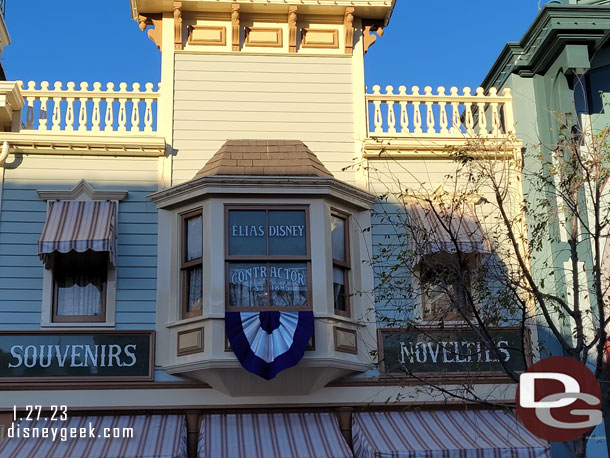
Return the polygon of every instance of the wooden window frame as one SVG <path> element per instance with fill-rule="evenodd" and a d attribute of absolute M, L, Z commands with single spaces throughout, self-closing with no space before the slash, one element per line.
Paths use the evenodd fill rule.
<path fill-rule="evenodd" d="M 267 311 L 308 311 L 312 310 L 311 254 L 309 214 L 309 205 L 245 205 L 225 204 L 225 222 L 224 226 L 225 230 L 224 236 L 225 244 L 225 311 L 245 312 L 248 311 L 254 312 Z M 269 211 L 286 210 L 302 210 L 305 214 L 306 255 L 230 255 L 229 250 L 229 213 L 231 210 L 260 211 L 265 211 L 266 217 L 266 228 L 268 224 Z M 307 270 L 307 306 L 274 306 L 270 305 L 262 306 L 233 306 L 229 305 L 230 301 L 229 285 L 229 267 L 231 263 L 241 263 L 246 263 L 251 262 L 255 263 L 266 264 L 287 262 L 292 263 L 305 263 Z M 267 280 L 267 295 L 270 299 L 270 282 Z M 266 231 L 267 249 L 267 253 L 269 250 L 269 238 L 268 231 Z"/>
<path fill-rule="evenodd" d="M 57 268 L 57 257 L 68 253 L 60 253 L 54 252 L 51 267 L 52 276 L 51 281 L 52 288 L 51 311 L 51 317 L 52 323 L 102 323 L 106 322 L 108 281 L 108 260 L 106 266 L 106 274 L 100 296 L 101 296 L 101 310 L 99 315 L 59 315 L 58 310 L 58 290 L 56 282 Z M 86 252 L 84 253 L 79 253 L 86 257 Z"/>
<path fill-rule="evenodd" d="M 338 260 L 333 258 L 332 261 L 333 272 L 335 267 L 341 268 L 344 276 L 345 302 L 345 310 L 340 310 L 335 307 L 334 300 L 334 280 L 333 283 L 333 305 L 334 313 L 346 317 L 351 317 L 351 309 L 350 290 L 349 273 L 351 269 L 350 236 L 350 228 L 349 219 L 350 215 L 344 212 L 333 209 L 331 211 L 331 222 L 333 217 L 339 218 L 344 220 L 344 239 L 345 261 Z M 331 257 L 332 255 L 332 235 L 331 237 Z"/>
<path fill-rule="evenodd" d="M 188 301 L 188 292 L 187 288 L 188 282 L 188 273 L 191 268 L 200 266 L 203 272 L 203 252 L 202 257 L 186 262 L 187 252 L 186 221 L 192 217 L 202 216 L 202 229 L 203 227 L 203 213 L 202 209 L 190 210 L 180 215 L 180 289 L 181 319 L 193 318 L 202 315 L 203 311 L 203 278 L 202 281 L 202 305 L 201 309 L 192 311 L 187 311 Z"/>

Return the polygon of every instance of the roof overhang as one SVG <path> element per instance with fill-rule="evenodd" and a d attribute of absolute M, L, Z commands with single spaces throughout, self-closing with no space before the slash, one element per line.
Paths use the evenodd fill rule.
<path fill-rule="evenodd" d="M 287 10 L 289 5 L 297 5 L 300 14 L 321 14 L 336 15 L 343 14 L 347 6 L 355 8 L 354 14 L 361 18 L 382 20 L 384 27 L 388 25 L 396 0 L 291 0 L 287 2 L 283 0 L 210 0 L 206 1 L 194 0 L 181 0 L 182 11 L 208 12 L 225 12 L 230 13 L 233 4 L 239 4 L 241 12 L 248 13 L 253 12 L 264 6 L 265 13 L 282 13 Z M 174 0 L 130 0 L 132 19 L 137 20 L 139 14 L 153 14 L 173 11 L 174 5 Z"/>
<path fill-rule="evenodd" d="M 378 200 L 376 196 L 359 188 L 332 178 L 293 176 L 243 176 L 204 176 L 149 195 L 150 199 L 161 209 L 171 209 L 193 201 L 208 197 L 237 195 L 242 196 L 246 195 L 250 197 L 259 196 L 276 196 L 280 195 L 286 197 L 300 196 L 315 197 L 326 197 L 343 202 L 363 210 L 368 210 Z"/>
<path fill-rule="evenodd" d="M 523 77 L 532 77 L 537 74 L 544 74 L 563 50 L 566 45 L 586 45 L 592 55 L 610 36 L 610 7 L 570 5 L 557 5 L 547 4 L 539 14 L 519 42 L 511 42 L 507 43 L 481 84 L 483 88 L 496 87 L 502 87 L 509 76 L 513 73 Z"/>

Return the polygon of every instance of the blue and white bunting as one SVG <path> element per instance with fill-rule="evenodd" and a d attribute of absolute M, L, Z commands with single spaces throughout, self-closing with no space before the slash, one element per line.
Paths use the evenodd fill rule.
<path fill-rule="evenodd" d="M 225 321 L 226 333 L 232 349 L 240 362 L 245 369 L 267 380 L 273 379 L 280 372 L 295 365 L 302 359 L 305 350 L 313 334 L 314 326 L 313 312 L 309 311 L 291 312 L 269 311 L 261 312 L 226 312 Z"/>

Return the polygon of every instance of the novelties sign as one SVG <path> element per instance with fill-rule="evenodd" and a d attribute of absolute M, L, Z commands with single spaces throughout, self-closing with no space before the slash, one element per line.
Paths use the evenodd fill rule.
<path fill-rule="evenodd" d="M 504 366 L 518 372 L 525 370 L 525 365 L 521 334 L 520 330 L 511 328 L 498 328 L 489 331 L 495 346 L 486 345 L 471 329 L 447 328 L 443 329 L 421 329 L 417 330 L 395 329 L 380 329 L 382 351 L 383 368 L 385 373 L 434 373 L 443 372 L 460 373 L 483 372 L 504 372 Z"/>
<path fill-rule="evenodd" d="M 55 333 L 45 332 L 0 333 L 0 381 L 18 378 L 43 378 L 64 379 L 97 377 L 106 379 L 121 378 L 152 378 L 153 352 L 153 333 L 149 331 L 134 331 L 130 332 L 108 331 L 85 333 L 76 331 Z"/>

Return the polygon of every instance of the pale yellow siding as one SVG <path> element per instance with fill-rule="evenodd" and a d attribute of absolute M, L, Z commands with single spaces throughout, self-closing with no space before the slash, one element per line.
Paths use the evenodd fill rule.
<path fill-rule="evenodd" d="M 353 163 L 354 151 L 352 57 L 326 57 L 208 54 L 176 53 L 175 62 L 174 138 L 173 184 L 190 180 L 227 139 L 286 139 L 303 141 L 336 177 L 347 182 L 354 182 L 354 173 L 341 170 Z"/>

